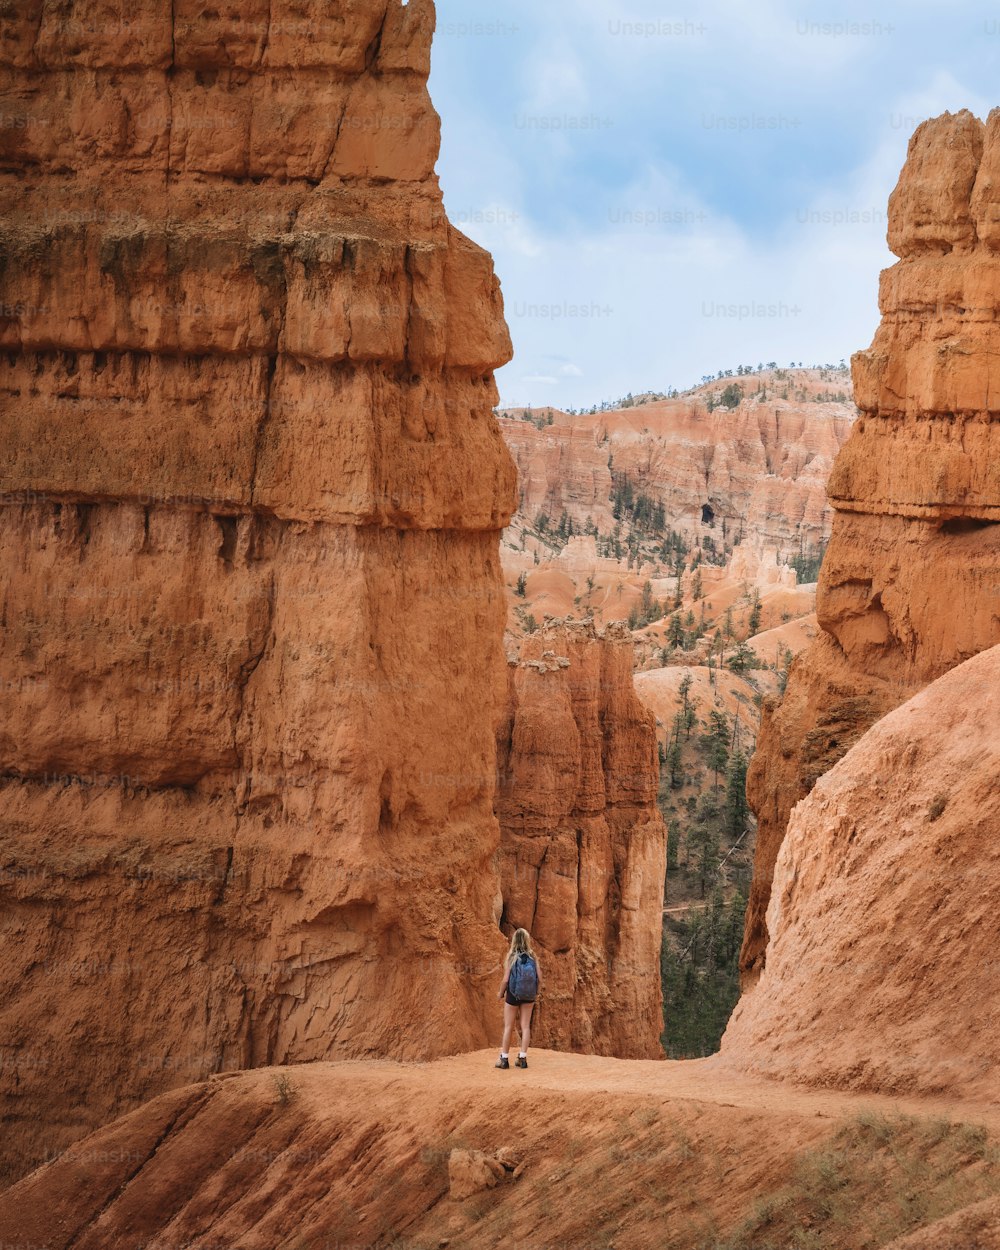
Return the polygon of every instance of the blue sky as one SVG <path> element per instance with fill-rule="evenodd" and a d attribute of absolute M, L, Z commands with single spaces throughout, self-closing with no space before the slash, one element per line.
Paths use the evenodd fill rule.
<path fill-rule="evenodd" d="M 893 260 L 885 245 L 886 207 L 914 127 L 926 117 L 967 107 L 983 118 L 999 100 L 1000 10 L 969 2 L 823 6 L 718 0 L 673 10 L 647 0 L 440 0 L 430 90 L 443 122 L 439 172 L 448 211 L 456 224 L 494 254 L 515 346 L 515 361 L 497 374 L 502 402 L 582 406 L 646 389 L 684 388 L 709 373 L 743 363 L 836 361 L 869 344 L 877 322 L 877 273 Z"/>

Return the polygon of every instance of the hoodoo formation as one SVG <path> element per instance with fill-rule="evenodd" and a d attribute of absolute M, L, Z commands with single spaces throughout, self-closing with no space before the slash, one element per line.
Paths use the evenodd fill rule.
<path fill-rule="evenodd" d="M 661 1056 L 662 1006 L 659 959 L 666 834 L 656 803 L 658 776 L 655 717 L 637 698 L 633 682 L 633 646 L 629 629 L 618 622 L 599 632 L 589 622 L 553 623 L 522 640 L 518 656 L 511 659 L 508 708 L 498 730 L 498 812 L 501 828 L 503 915 L 505 928 L 529 927 L 539 949 L 546 987 L 533 1039 L 544 1046 L 623 1057 L 652 1058 Z"/>
<path fill-rule="evenodd" d="M 29 124 L 2 129 L 1 341 L 8 355 L 3 384 L 0 537 L 5 576 L 0 664 L 0 873 L 3 1169 L 15 1176 L 138 1101 L 220 1070 L 345 1055 L 416 1057 L 485 1044 L 501 951 L 494 801 L 495 724 L 504 700 L 504 614 L 497 539 L 515 503 L 514 468 L 490 413 L 497 399 L 492 373 L 512 352 L 490 257 L 448 225 L 434 171 L 440 127 L 426 90 L 434 12 L 431 0 L 357 0 L 305 21 L 297 6 L 251 0 L 235 18 L 180 1 L 150 0 L 79 21 L 35 0 L 4 15 L 2 48 L 7 110 Z"/>
<path fill-rule="evenodd" d="M 149 0 L 83 17 L 29 0 L 0 29 L 8 127 L 0 127 L 0 341 L 5 352 L 0 477 L 0 1113 L 0 1247 L 204 1246 L 596 1244 L 642 1250 L 714 1245 L 893 1245 L 922 1224 L 997 1247 L 996 1051 L 1000 762 L 1000 482 L 994 342 L 1000 263 L 1000 120 L 946 115 L 918 129 L 890 206 L 889 239 L 900 261 L 882 276 L 882 326 L 852 366 L 861 416 L 837 457 L 828 491 L 835 517 L 818 596 L 819 637 L 795 660 L 782 703 L 767 705 L 749 786 L 761 828 L 742 964 L 749 988 L 731 1019 L 720 1056 L 684 1063 L 639 1062 L 659 1055 L 664 827 L 657 809 L 657 722 L 634 689 L 633 637 L 640 639 L 641 689 L 679 750 L 687 713 L 711 705 L 739 755 L 742 704 L 780 687 L 777 658 L 815 628 L 774 549 L 819 542 L 828 520 L 817 485 L 853 414 L 792 416 L 761 389 L 733 400 L 725 439 L 692 399 L 607 414 L 607 439 L 572 432 L 557 473 L 541 447 L 528 457 L 519 515 L 560 507 L 567 598 L 584 620 L 522 620 L 505 668 L 501 534 L 517 504 L 515 468 L 496 421 L 493 370 L 512 353 L 491 258 L 448 224 L 434 170 L 440 128 L 427 93 L 433 0 L 346 0 L 307 17 L 292 0 L 248 0 L 237 17 L 182 0 Z M 533 930 L 547 977 L 529 1069 L 493 1068 L 503 938 L 517 924 Z M 568 521 L 639 523 L 612 471 L 650 488 L 659 538 L 612 557 Z M 719 671 L 699 624 L 709 618 L 748 631 L 773 668 Z M 750 542 L 695 570 L 678 538 L 731 517 L 747 521 Z M 529 585 L 542 530 L 508 537 L 510 597 L 556 592 Z M 669 596 L 683 637 L 670 643 L 650 631 Z M 693 815 L 719 752 L 706 756 L 684 802 Z"/>
<path fill-rule="evenodd" d="M 889 207 L 888 241 L 900 261 L 881 275 L 882 320 L 871 348 L 853 357 L 854 394 L 861 414 L 833 468 L 828 493 L 836 515 L 816 598 L 821 637 L 795 661 L 781 707 L 766 715 L 747 787 L 759 823 L 755 870 L 741 961 L 745 982 L 751 985 L 764 965 L 772 875 L 792 807 L 877 719 L 962 661 L 1000 642 L 1000 371 L 995 344 L 1000 293 L 1000 111 L 994 111 L 985 125 L 966 111 L 925 122 L 916 131 Z"/>

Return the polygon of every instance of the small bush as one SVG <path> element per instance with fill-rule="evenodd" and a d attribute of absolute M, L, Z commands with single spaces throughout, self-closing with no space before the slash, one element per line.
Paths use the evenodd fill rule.
<path fill-rule="evenodd" d="M 853 1132 L 855 1140 L 875 1142 L 881 1145 L 887 1144 L 892 1138 L 895 1130 L 893 1125 L 883 1114 L 872 1111 L 862 1111 L 844 1131 L 846 1136 Z"/>
<path fill-rule="evenodd" d="M 964 1123 L 957 1126 L 955 1130 L 955 1145 L 958 1152 L 962 1155 L 981 1158 L 985 1155 L 988 1142 L 988 1130 L 982 1125 Z"/>
<path fill-rule="evenodd" d="M 790 1184 L 757 1200 L 749 1217 L 726 1238 L 713 1237 L 703 1244 L 706 1250 L 812 1250 L 839 1250 L 846 1246 L 880 1246 L 1000 1191 L 1000 1152 L 991 1147 L 987 1129 L 982 1125 L 900 1115 L 890 1117 L 868 1110 L 844 1123 L 824 1145 L 799 1155 Z"/>
<path fill-rule="evenodd" d="M 276 1093 L 275 1102 L 286 1106 L 296 1095 L 295 1089 L 290 1079 L 286 1073 L 282 1073 L 273 1077 Z"/>

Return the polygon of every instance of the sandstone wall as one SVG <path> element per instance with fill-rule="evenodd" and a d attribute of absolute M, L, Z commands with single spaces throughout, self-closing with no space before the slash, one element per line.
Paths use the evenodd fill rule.
<path fill-rule="evenodd" d="M 495 424 L 493 370 L 511 355 L 491 259 L 447 224 L 434 171 L 440 128 L 426 90 L 434 12 L 431 0 L 343 0 L 326 6 L 272 2 L 209 10 L 185 0 L 55 6 L 31 0 L 6 15 L 0 45 L 4 114 L 20 121 L 0 129 L 1 552 L 6 575 L 0 597 L 0 1101 L 7 1124 L 0 1166 L 17 1175 L 98 1123 L 165 1089 L 222 1069 L 350 1055 L 421 1056 L 480 1045 L 490 1036 L 500 938 L 494 790 L 495 724 L 504 693 L 498 536 L 514 505 L 514 469 Z"/>
<path fill-rule="evenodd" d="M 599 634 L 590 622 L 554 622 L 522 640 L 519 656 L 509 662 L 509 703 L 498 733 L 498 812 L 501 826 L 503 925 L 509 935 L 518 925 L 529 929 L 539 949 L 545 986 L 533 1040 L 544 1046 L 623 1057 L 659 1057 L 662 1011 L 659 967 L 665 863 L 665 832 L 656 802 L 659 775 L 654 716 L 638 699 L 633 686 L 633 646 L 627 627 L 615 623 Z"/>
<path fill-rule="evenodd" d="M 723 1039 L 723 1060 L 760 1074 L 819 1085 L 899 1095 L 946 1094 L 997 1102 L 995 1057 L 1000 975 L 995 953 L 1000 936 L 1000 914 L 996 907 L 1000 851 L 1000 646 L 960 664 L 878 722 L 794 809 L 777 860 L 767 919 L 771 939 L 765 967 L 755 990 L 741 999 Z"/>
<path fill-rule="evenodd" d="M 721 547 L 723 519 L 730 545 L 741 531 L 789 557 L 828 538 L 832 514 L 826 499 L 826 484 L 834 458 L 848 435 L 855 415 L 851 404 L 748 399 L 734 409 L 706 410 L 704 399 L 681 398 L 597 414 L 570 415 L 553 410 L 553 423 L 540 429 L 523 420 L 504 416 L 499 423 L 519 469 L 520 510 L 531 523 L 541 511 L 557 522 L 564 508 L 579 530 L 590 517 L 604 534 L 615 525 L 611 510 L 612 473 L 627 473 L 633 486 L 664 506 L 669 526 L 687 534 L 712 535 Z M 707 502 L 715 513 L 714 530 L 702 525 L 702 508 Z"/>
<path fill-rule="evenodd" d="M 766 716 L 747 787 L 759 824 L 754 880 L 741 961 L 746 985 L 759 974 L 768 940 L 767 911 L 773 869 L 791 809 L 876 719 L 958 663 L 1000 641 L 1000 443 L 1000 366 L 994 344 L 1000 297 L 1000 185 L 993 185 L 1000 162 L 1000 110 L 984 124 L 965 111 L 923 123 L 911 138 L 908 157 L 889 205 L 889 243 L 901 260 L 881 275 L 881 322 L 871 348 L 852 359 L 856 401 L 862 413 L 834 466 L 828 490 L 836 518 L 818 589 L 817 617 L 824 634 L 793 664 L 785 701 Z"/>

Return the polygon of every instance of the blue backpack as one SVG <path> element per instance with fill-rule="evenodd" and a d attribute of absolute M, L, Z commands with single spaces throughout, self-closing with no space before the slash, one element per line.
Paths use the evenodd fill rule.
<path fill-rule="evenodd" d="M 526 953 L 520 953 L 515 959 L 510 969 L 507 988 L 510 996 L 520 1002 L 530 1002 L 535 1000 L 538 987 L 538 975 L 536 961 Z"/>

